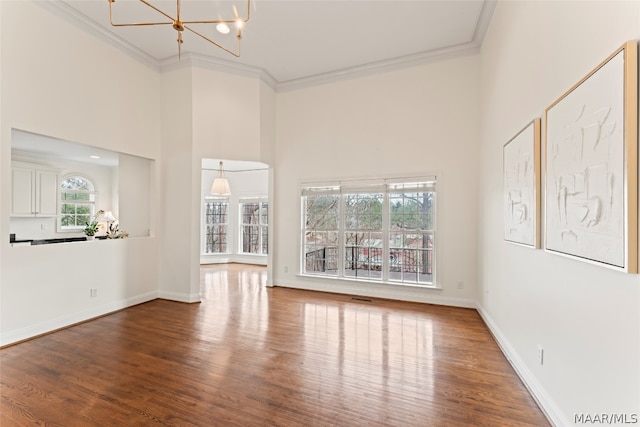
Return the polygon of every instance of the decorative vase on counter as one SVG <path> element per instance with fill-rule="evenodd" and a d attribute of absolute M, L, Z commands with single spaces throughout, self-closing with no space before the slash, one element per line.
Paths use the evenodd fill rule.
<path fill-rule="evenodd" d="M 95 240 L 95 236 L 93 235 L 89 236 L 86 236 L 86 240 L 89 241 L 93 241 Z"/>

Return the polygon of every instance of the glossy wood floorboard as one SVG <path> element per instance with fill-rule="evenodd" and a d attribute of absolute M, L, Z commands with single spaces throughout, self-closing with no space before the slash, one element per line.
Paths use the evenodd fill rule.
<path fill-rule="evenodd" d="M 379 300 L 369 302 L 352 300 L 349 296 L 264 287 L 266 271 L 262 268 L 236 264 L 201 268 L 202 304 L 188 304 L 157 300 L 0 350 L 1 427 L 29 425 L 71 426 L 133 426 L 156 425 L 199 426 L 545 426 L 549 424 L 496 345 L 475 310 Z"/>

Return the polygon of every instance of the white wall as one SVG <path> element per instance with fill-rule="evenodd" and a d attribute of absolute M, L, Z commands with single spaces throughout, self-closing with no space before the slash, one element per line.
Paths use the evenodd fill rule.
<path fill-rule="evenodd" d="M 260 85 L 260 146 L 260 161 L 269 165 L 275 165 L 276 124 L 276 95 L 272 88 L 261 82 Z"/>
<path fill-rule="evenodd" d="M 479 287 L 477 297 L 480 310 L 507 352 L 557 425 L 574 425 L 574 413 L 640 413 L 640 278 L 537 250 L 511 245 L 503 241 L 502 146 L 535 117 L 541 117 L 548 106 L 626 41 L 640 38 L 640 1 L 628 1 L 503 1 L 498 4 L 481 52 L 482 68 L 481 184 L 479 194 Z M 544 364 L 540 367 L 536 358 L 538 344 L 544 348 Z"/>
<path fill-rule="evenodd" d="M 162 135 L 161 190 L 162 217 L 159 226 L 159 236 L 162 242 L 160 258 L 160 297 L 189 302 L 199 302 L 198 251 L 199 210 L 197 200 L 199 195 L 200 169 L 200 160 L 196 163 L 193 145 L 192 100 L 192 88 L 191 69 L 182 68 L 162 75 L 162 93 L 163 99 L 161 119 L 162 125 Z"/>
<path fill-rule="evenodd" d="M 474 306 L 476 271 L 476 215 L 477 169 L 479 122 L 479 59 L 476 55 L 452 60 L 295 91 L 277 94 L 277 136 L 275 182 L 275 285 L 288 286 L 391 298 L 469 306 Z M 437 219 L 437 284 L 443 288 L 439 290 L 377 284 L 367 285 L 296 276 L 300 269 L 300 185 L 303 181 L 352 178 L 426 176 L 434 173 L 438 174 Z M 458 281 L 463 283 L 464 289 L 458 289 Z"/>
<path fill-rule="evenodd" d="M 159 155 L 159 110 L 160 94 L 158 90 L 159 76 L 151 70 L 113 47 L 100 41 L 29 0 L 1 2 L 4 9 L 2 31 L 11 42 L 3 44 L 3 97 L 11 108 L 4 111 L 5 120 L 12 127 L 65 140 L 151 158 Z"/>
<path fill-rule="evenodd" d="M 223 159 L 261 161 L 261 149 L 260 80 L 254 77 L 239 76 L 207 69 L 194 67 L 192 71 L 193 85 L 193 137 L 196 156 L 203 158 L 218 158 Z"/>
<path fill-rule="evenodd" d="M 156 215 L 152 204 L 156 201 L 153 196 L 156 192 L 154 170 L 155 172 L 155 161 L 141 157 L 119 154 L 119 165 L 117 169 L 118 183 L 117 191 L 118 199 L 117 215 L 120 231 L 127 232 L 130 237 L 146 237 L 151 235 L 151 230 L 156 230 L 153 226 Z"/>
<path fill-rule="evenodd" d="M 9 343 L 156 297 L 158 276 L 157 240 L 152 238 L 129 239 L 105 242 L 84 242 L 44 246 L 8 247 L 11 144 L 11 128 L 154 159 L 159 158 L 160 148 L 160 79 L 157 73 L 31 1 L 1 1 L 0 6 L 1 16 L 2 60 L 0 135 L 0 231 L 2 252 L 0 262 L 0 346 Z M 73 273 L 59 267 L 64 260 L 75 260 L 76 269 Z M 98 298 L 89 298 L 89 288 L 98 289 Z"/>
<path fill-rule="evenodd" d="M 269 212 L 268 219 L 269 227 L 268 231 L 269 247 L 269 253 L 267 257 L 267 286 L 273 286 L 275 273 L 274 270 L 275 261 L 274 247 L 276 238 L 274 220 L 275 216 L 273 207 L 275 206 L 276 202 L 275 182 L 274 178 L 275 174 L 276 152 L 276 94 L 272 88 L 263 82 L 260 83 L 260 110 L 261 132 L 260 155 L 260 161 L 271 166 L 269 172 L 268 178 L 269 198 Z"/>

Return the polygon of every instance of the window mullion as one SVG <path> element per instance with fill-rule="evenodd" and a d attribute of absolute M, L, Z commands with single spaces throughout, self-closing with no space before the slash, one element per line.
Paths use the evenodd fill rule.
<path fill-rule="evenodd" d="M 263 255 L 268 255 L 268 202 L 261 202 L 260 219 L 261 226 L 260 231 L 260 253 Z M 267 240 L 267 242 L 264 242 L 265 237 Z M 265 245 L 267 249 L 265 252 Z"/>
<path fill-rule="evenodd" d="M 386 283 L 389 279 L 389 259 L 390 255 L 389 242 L 390 218 L 389 206 L 389 197 L 387 191 L 383 195 L 382 218 L 382 243 L 383 247 L 382 266 L 382 281 Z"/>
<path fill-rule="evenodd" d="M 337 276 L 340 277 L 345 277 L 344 263 L 345 251 L 344 247 L 345 241 L 345 216 L 346 212 L 345 205 L 344 196 L 341 192 L 338 199 L 338 254 L 337 252 L 338 261 L 337 265 L 338 269 Z"/>
<path fill-rule="evenodd" d="M 262 211 L 263 207 L 261 202 L 258 202 L 258 224 L 257 231 L 258 233 L 257 254 L 262 254 L 262 226 L 263 228 L 262 221 Z"/>
<path fill-rule="evenodd" d="M 262 214 L 261 210 L 262 208 L 261 203 L 258 199 L 257 204 L 257 221 L 256 225 L 257 239 L 255 254 L 261 254 L 262 235 L 261 224 L 261 214 Z"/>

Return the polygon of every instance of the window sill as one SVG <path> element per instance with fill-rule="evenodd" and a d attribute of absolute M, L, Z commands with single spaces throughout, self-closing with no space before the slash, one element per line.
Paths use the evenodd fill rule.
<path fill-rule="evenodd" d="M 438 291 L 444 289 L 437 284 L 424 284 L 406 283 L 394 281 L 371 280 L 350 278 L 346 277 L 339 277 L 328 275 L 315 275 L 300 273 L 295 276 L 306 279 L 307 278 L 314 280 L 318 279 L 321 280 L 329 280 L 338 283 L 347 283 L 351 285 L 356 284 L 374 285 L 393 286 L 401 288 L 421 289 Z"/>

